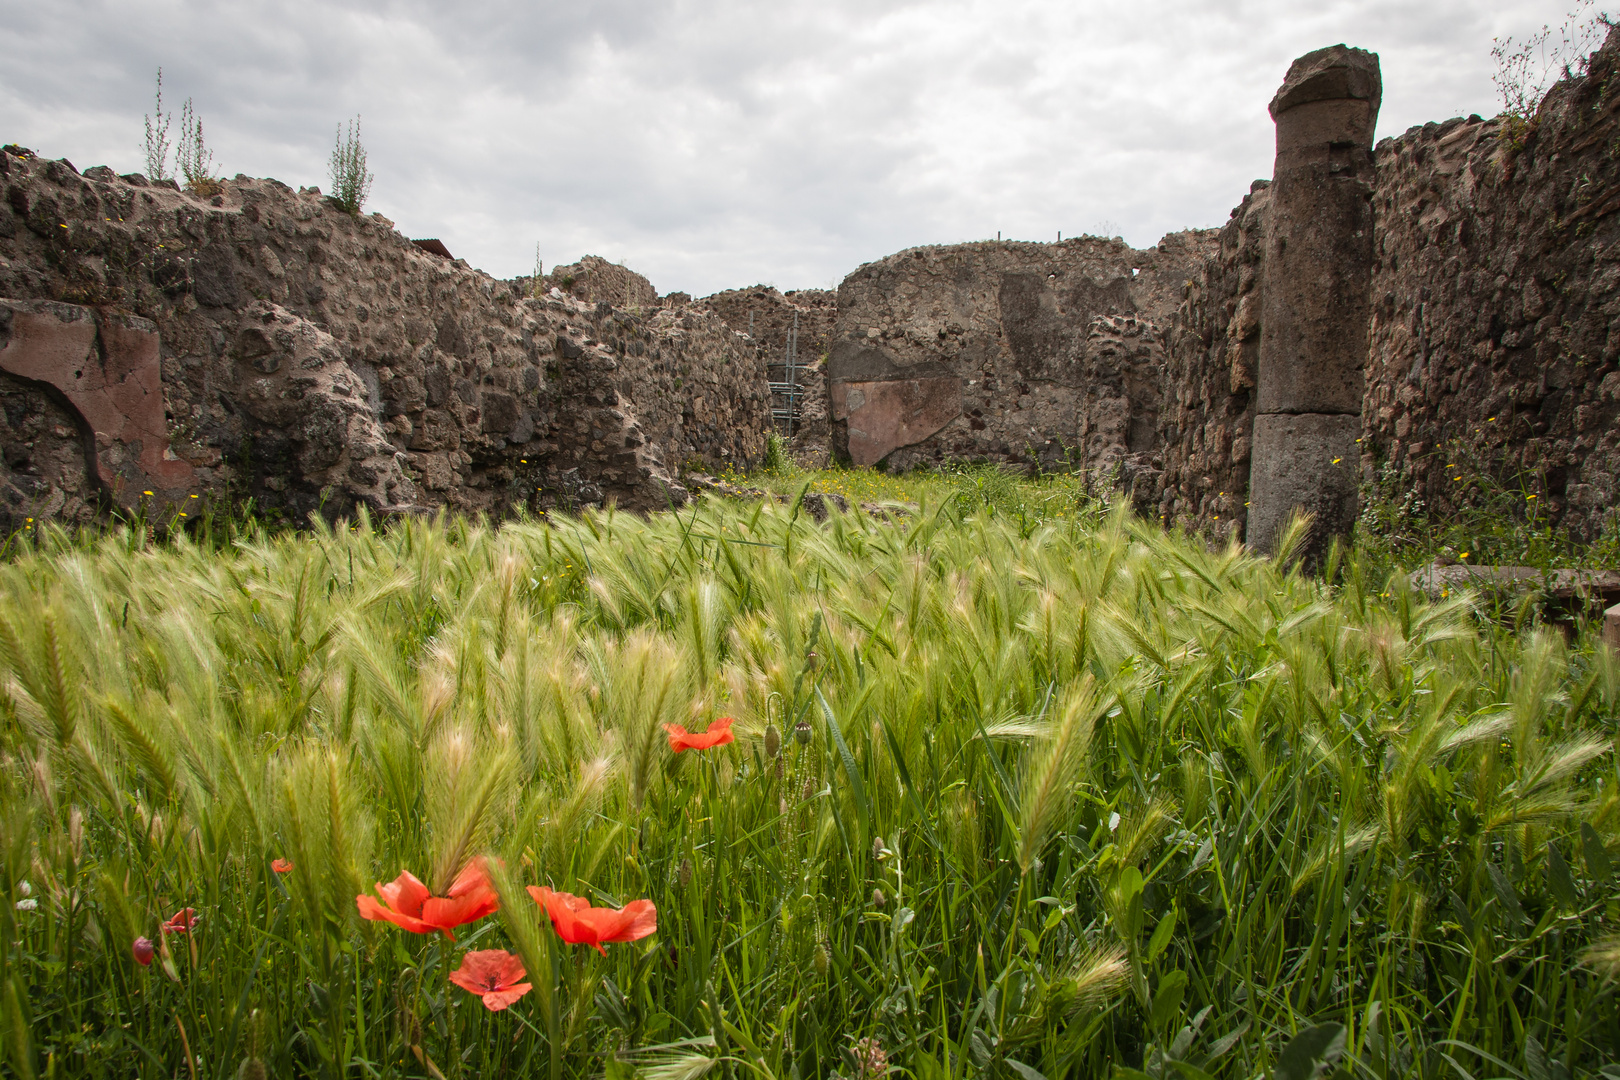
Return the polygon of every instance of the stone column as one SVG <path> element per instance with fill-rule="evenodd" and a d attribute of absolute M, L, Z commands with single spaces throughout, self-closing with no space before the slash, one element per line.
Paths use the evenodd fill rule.
<path fill-rule="evenodd" d="M 1356 519 L 1363 380 L 1368 346 L 1373 235 L 1374 158 L 1370 149 L 1382 91 L 1378 55 L 1337 44 L 1296 59 L 1269 107 L 1276 126 L 1276 152 L 1263 271 L 1260 342 L 1246 540 L 1257 551 L 1273 552 L 1278 533 L 1296 507 L 1315 513 L 1315 524 L 1304 554 L 1310 559 L 1322 553 L 1333 536 L 1347 537 Z"/>

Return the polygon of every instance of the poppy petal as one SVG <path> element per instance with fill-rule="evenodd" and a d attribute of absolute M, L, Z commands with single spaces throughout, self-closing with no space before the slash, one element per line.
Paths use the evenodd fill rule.
<path fill-rule="evenodd" d="M 356 899 L 358 911 L 362 918 L 373 921 L 387 921 L 415 933 L 429 933 L 439 928 L 422 920 L 422 919 L 393 910 L 379 903 L 377 899 L 368 894 L 359 894 Z"/>
<path fill-rule="evenodd" d="M 657 931 L 657 917 L 654 902 L 648 899 L 633 901 L 625 906 L 620 913 L 621 918 L 620 925 L 611 940 L 621 942 L 631 942 L 651 935 Z"/>
<path fill-rule="evenodd" d="M 533 988 L 531 983 L 517 983 L 498 991 L 487 992 L 481 995 L 482 1000 L 487 1009 L 491 1011 L 503 1011 Z"/>
<path fill-rule="evenodd" d="M 453 898 L 481 890 L 493 890 L 483 858 L 478 857 L 469 861 L 453 881 L 446 895 Z"/>
<path fill-rule="evenodd" d="M 448 931 L 453 928 L 486 916 L 498 910 L 498 899 L 493 890 L 487 889 L 465 895 L 446 898 L 431 897 L 422 905 L 421 918 L 423 922 Z"/>
<path fill-rule="evenodd" d="M 386 904 L 396 912 L 409 916 L 416 917 L 421 915 L 424 902 L 432 895 L 427 886 L 408 871 L 402 871 L 395 881 L 387 884 L 377 883 L 376 891 Z"/>

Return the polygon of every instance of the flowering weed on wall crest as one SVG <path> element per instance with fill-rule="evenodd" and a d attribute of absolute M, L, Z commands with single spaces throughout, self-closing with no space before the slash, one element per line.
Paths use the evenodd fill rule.
<path fill-rule="evenodd" d="M 1509 632 L 1476 617 L 1466 595 L 1434 605 L 1350 558 L 1332 586 L 1231 549 L 1217 552 L 1118 515 L 1099 522 L 975 513 L 958 499 L 885 520 L 835 511 L 819 525 L 792 505 L 706 502 L 649 520 L 610 512 L 494 530 L 451 519 L 243 540 L 224 552 L 118 537 L 80 546 L 52 536 L 0 569 L 0 1071 L 9 1076 L 880 1076 L 1310 1076 L 1325 1063 L 1354 1076 L 1582 1075 L 1619 1060 L 1620 800 L 1614 750 L 1620 664 L 1586 636 Z"/>

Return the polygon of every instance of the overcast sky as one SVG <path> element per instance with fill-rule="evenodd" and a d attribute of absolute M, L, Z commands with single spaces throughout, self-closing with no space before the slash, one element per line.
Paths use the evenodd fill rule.
<path fill-rule="evenodd" d="M 382 211 L 409 237 L 439 236 L 455 254 L 502 278 L 531 272 L 537 241 L 546 267 L 592 252 L 647 274 L 658 288 L 699 294 L 766 281 L 781 288 L 832 287 L 858 264 L 913 245 L 1003 236 L 1043 241 L 1086 232 L 1116 234 L 1145 247 L 1169 230 L 1222 224 L 1254 178 L 1270 176 L 1273 132 L 1265 107 L 1295 55 L 1340 41 L 1380 53 L 1385 87 L 1379 137 L 1460 114 L 1498 112 L 1491 39 L 1559 24 L 1575 0 L 1344 0 L 1303 4 L 1271 0 L 1095 2 L 816 0 L 612 0 L 191 3 L 175 0 L 0 0 L 0 138 L 87 166 L 143 170 L 142 121 L 161 64 L 168 111 L 191 97 L 221 169 L 331 189 L 326 167 L 337 123 L 358 113 L 375 183 L 367 210 Z"/>

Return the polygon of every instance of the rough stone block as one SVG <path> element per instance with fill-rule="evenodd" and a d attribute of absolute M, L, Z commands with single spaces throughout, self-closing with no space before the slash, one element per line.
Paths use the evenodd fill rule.
<path fill-rule="evenodd" d="M 1332 536 L 1348 536 L 1357 516 L 1357 473 L 1360 458 L 1356 441 L 1362 428 L 1359 416 L 1324 414 L 1257 415 L 1254 424 L 1246 541 L 1253 549 L 1271 553 L 1278 534 L 1296 508 L 1316 516 L 1306 557 L 1321 553 Z"/>

